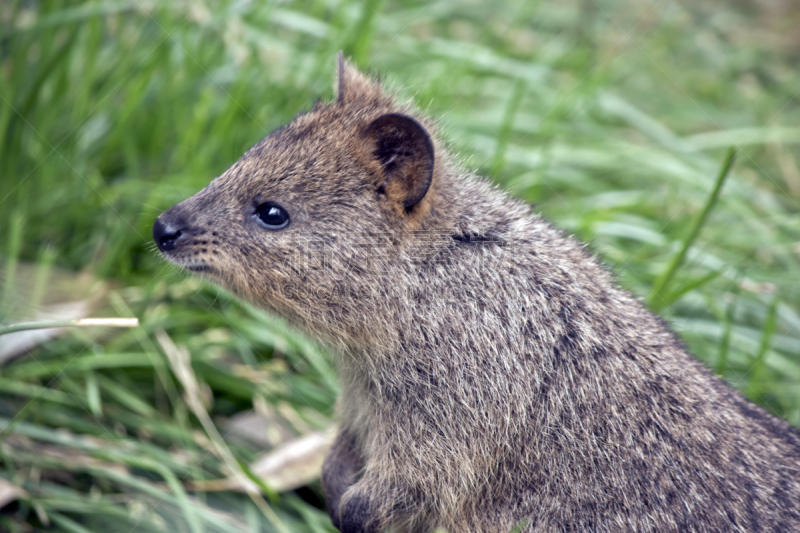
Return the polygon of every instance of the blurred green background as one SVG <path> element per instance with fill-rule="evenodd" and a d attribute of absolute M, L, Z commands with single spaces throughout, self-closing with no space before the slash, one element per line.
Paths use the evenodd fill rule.
<path fill-rule="evenodd" d="M 690 1 L 610 0 L 489 0 L 78 1 L 12 0 L 0 4 L 0 322 L 62 316 L 136 316 L 142 325 L 134 330 L 74 329 L 57 336 L 0 336 L 0 530 L 93 532 L 332 531 L 313 472 L 322 445 L 301 459 L 311 473 L 287 467 L 286 452 L 329 434 L 338 384 L 324 350 L 272 318 L 163 263 L 149 242 L 152 223 L 161 211 L 199 190 L 263 136 L 318 100 L 331 99 L 335 54 L 339 49 L 442 122 L 443 135 L 465 163 L 531 203 L 558 226 L 590 242 L 616 273 L 621 284 L 651 303 L 699 358 L 760 405 L 800 426 L 800 5 L 789 0 Z M 738 146 L 737 162 L 696 239 L 686 239 L 707 203 L 727 147 Z M 686 260 L 656 296 L 651 288 L 686 243 Z M 280 465 L 271 471 L 262 461 L 271 458 Z M 250 494 L 235 490 L 250 481 Z"/>

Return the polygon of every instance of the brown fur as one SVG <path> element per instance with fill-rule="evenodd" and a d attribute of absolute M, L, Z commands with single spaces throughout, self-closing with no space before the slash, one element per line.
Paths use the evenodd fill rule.
<path fill-rule="evenodd" d="M 334 523 L 344 531 L 396 531 L 506 532 L 525 518 L 524 532 L 574 531 L 800 531 L 800 437 L 797 431 L 744 399 L 690 356 L 663 323 L 630 294 L 618 288 L 609 273 L 577 241 L 559 232 L 523 204 L 458 167 L 435 136 L 435 125 L 342 62 L 336 102 L 315 107 L 263 140 L 205 189 L 161 215 L 160 223 L 183 230 L 183 239 L 166 257 L 281 316 L 333 348 L 342 383 L 340 435 L 324 467 L 323 482 Z M 368 125 L 387 113 L 408 114 L 432 133 L 435 158 L 430 188 L 419 203 L 407 209 L 401 205 L 424 166 L 408 151 L 397 168 L 380 157 Z M 289 212 L 292 223 L 281 231 L 267 231 L 254 221 L 253 210 L 264 201 L 275 201 Z"/>

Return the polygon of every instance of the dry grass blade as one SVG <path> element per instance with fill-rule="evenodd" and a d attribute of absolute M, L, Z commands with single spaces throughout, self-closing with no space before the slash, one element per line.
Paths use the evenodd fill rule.
<path fill-rule="evenodd" d="M 79 327 L 107 327 L 126 328 L 139 327 L 139 322 L 137 318 L 130 318 L 119 317 L 115 318 L 86 318 L 59 320 L 48 320 L 10 324 L 5 326 L 0 326 L 0 335 L 4 335 L 21 331 L 60 328 Z"/>
<path fill-rule="evenodd" d="M 13 501 L 20 499 L 24 499 L 28 497 L 28 495 L 26 491 L 17 485 L 1 477 L 0 478 L 0 509 L 1 509 Z"/>
<path fill-rule="evenodd" d="M 184 399 L 203 427 L 219 457 L 225 464 L 238 485 L 242 487 L 274 527 L 283 533 L 289 533 L 288 529 L 265 500 L 249 478 L 229 449 L 210 417 L 202 400 L 198 381 L 191 364 L 191 357 L 185 346 L 176 346 L 165 331 L 161 330 L 156 333 L 156 338 L 169 361 L 172 369 L 184 389 Z"/>
<path fill-rule="evenodd" d="M 250 465 L 250 471 L 269 487 L 278 492 L 293 490 L 308 484 L 319 478 L 323 461 L 333 441 L 335 431 L 330 430 L 312 433 L 284 443 L 274 450 L 261 456 Z M 190 483 L 190 487 L 197 490 L 212 491 L 228 490 L 246 491 L 248 484 L 252 490 L 257 490 L 257 484 L 247 478 L 246 485 L 241 484 L 241 480 L 237 478 Z"/>

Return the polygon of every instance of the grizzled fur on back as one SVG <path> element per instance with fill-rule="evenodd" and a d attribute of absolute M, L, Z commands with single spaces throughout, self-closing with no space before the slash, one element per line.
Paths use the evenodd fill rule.
<path fill-rule="evenodd" d="M 611 276 L 582 244 L 560 232 L 520 202 L 457 166 L 435 135 L 435 125 L 340 59 L 337 100 L 314 108 L 260 142 L 208 187 L 160 216 L 157 240 L 168 259 L 279 315 L 331 347 L 342 379 L 341 430 L 324 467 L 323 483 L 333 521 L 343 532 L 395 531 L 506 532 L 522 521 L 526 532 L 629 531 L 800 531 L 800 437 L 795 429 L 752 404 L 706 370 L 636 298 L 617 287 Z M 291 219 L 287 227 L 272 232 L 253 217 L 267 201 L 281 206 Z"/>

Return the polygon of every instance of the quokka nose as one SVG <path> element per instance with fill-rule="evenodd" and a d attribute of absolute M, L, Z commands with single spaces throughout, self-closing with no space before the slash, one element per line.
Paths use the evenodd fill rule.
<path fill-rule="evenodd" d="M 160 251 L 165 252 L 170 251 L 175 249 L 179 241 L 185 236 L 186 232 L 179 227 L 163 222 L 159 217 L 154 224 L 153 229 L 153 237 Z"/>

